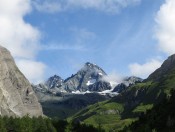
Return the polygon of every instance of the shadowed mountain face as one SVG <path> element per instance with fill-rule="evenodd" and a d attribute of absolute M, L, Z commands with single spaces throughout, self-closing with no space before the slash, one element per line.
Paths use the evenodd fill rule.
<path fill-rule="evenodd" d="M 21 117 L 25 115 L 29 114 L 29 116 L 38 116 L 43 115 L 41 107 L 29 82 L 25 77 L 19 70 L 16 65 L 9 51 L 6 49 L 0 46 L 0 115 L 5 116 L 3 115 L 12 116 L 17 116 Z"/>
<path fill-rule="evenodd" d="M 175 54 L 173 55 L 172 55 L 169 57 L 168 57 L 167 61 L 166 59 L 160 68 L 159 68 L 149 76 L 147 80 L 161 81 L 159 80 L 164 76 L 168 74 L 172 71 L 175 70 Z"/>

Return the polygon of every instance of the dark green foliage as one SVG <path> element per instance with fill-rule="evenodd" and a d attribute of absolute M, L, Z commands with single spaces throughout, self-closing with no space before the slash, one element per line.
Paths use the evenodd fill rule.
<path fill-rule="evenodd" d="M 171 96 L 163 100 L 161 103 L 154 106 L 153 109 L 147 111 L 146 114 L 142 114 L 139 118 L 139 120 L 133 123 L 129 126 L 127 127 L 123 130 L 124 132 L 129 131 L 140 132 L 141 129 L 142 131 L 143 132 L 147 132 L 151 131 L 160 132 L 173 132 L 175 129 L 175 91 L 172 91 L 171 94 Z"/>
<path fill-rule="evenodd" d="M 52 119 L 41 117 L 36 117 L 30 118 L 29 116 L 25 116 L 21 118 L 5 117 L 7 116 L 3 117 L 0 116 L 0 132 L 105 132 L 99 127 L 98 129 L 93 127 L 94 126 L 88 125 L 77 123 L 69 123 L 66 121 L 54 119 Z"/>
<path fill-rule="evenodd" d="M 53 119 L 52 122 L 53 125 L 58 132 L 65 132 L 67 125 L 68 127 L 68 122 L 63 120 Z"/>
<path fill-rule="evenodd" d="M 36 118 L 35 117 L 33 118 L 28 117 L 30 116 L 25 116 L 21 118 L 5 117 L 0 117 L 0 132 L 56 132 L 56 130 L 52 124 L 51 120 L 47 118 L 40 117 Z"/>
<path fill-rule="evenodd" d="M 72 125 L 71 132 L 105 132 L 101 127 L 100 125 L 98 128 L 95 128 L 91 125 L 82 124 L 78 123 L 72 123 Z"/>

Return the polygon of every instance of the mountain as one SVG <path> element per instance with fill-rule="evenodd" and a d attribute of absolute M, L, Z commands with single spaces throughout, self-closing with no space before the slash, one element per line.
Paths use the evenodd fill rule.
<path fill-rule="evenodd" d="M 93 91 L 102 92 L 103 91 L 112 89 L 112 88 L 110 83 L 105 81 L 100 80 L 98 81 L 93 84 L 89 85 L 88 90 L 89 91 Z"/>
<path fill-rule="evenodd" d="M 170 74 L 174 73 L 175 67 L 175 54 L 170 56 L 169 56 L 167 60 L 165 60 L 163 64 L 162 64 L 160 68 L 159 68 L 154 72 L 147 78 L 147 81 L 152 80 L 157 81 L 161 81 L 161 79 L 164 80 L 161 78 L 166 78 L 168 74 Z"/>
<path fill-rule="evenodd" d="M 85 92 L 101 92 L 105 90 L 109 90 L 113 88 L 112 87 L 110 84 L 110 82 L 108 82 L 103 79 L 105 75 L 106 77 L 107 75 L 103 69 L 96 65 L 89 62 L 87 62 L 78 72 L 70 77 L 64 80 L 60 77 L 56 75 L 55 75 L 51 77 L 44 83 L 39 84 L 33 87 L 39 91 L 45 92 L 46 91 L 52 92 L 53 94 L 60 93 L 75 93 L 80 92 L 78 93 Z"/>
<path fill-rule="evenodd" d="M 68 78 L 64 80 L 60 77 L 56 75 L 53 76 L 49 78 L 46 82 L 38 84 L 39 85 L 32 85 L 33 88 L 39 100 L 42 105 L 44 113 L 45 114 L 50 117 L 56 117 L 62 119 L 64 119 L 70 116 L 71 116 L 83 108 L 84 108 L 89 105 L 102 101 L 103 101 L 108 99 L 112 97 L 106 93 L 106 91 L 111 92 L 112 95 L 112 88 L 111 84 L 103 79 L 107 75 L 104 71 L 103 69 L 96 65 L 89 62 L 87 62 L 77 73 Z"/>
<path fill-rule="evenodd" d="M 131 77 L 127 77 L 123 79 L 122 83 L 118 84 L 114 89 L 113 92 L 121 93 L 122 92 L 128 88 L 129 87 L 136 84 L 136 83 L 140 83 L 144 80 L 138 77 L 132 76 Z"/>
<path fill-rule="evenodd" d="M 45 84 L 49 89 L 58 88 L 61 86 L 62 86 L 62 85 L 64 81 L 60 76 L 55 75 L 51 77 L 45 82 Z"/>
<path fill-rule="evenodd" d="M 156 104 L 156 106 L 160 104 L 163 100 L 168 99 L 172 96 L 171 91 L 175 89 L 175 55 L 172 55 L 166 60 L 164 62 L 160 68 L 159 68 L 154 72 L 146 79 L 139 83 L 130 86 L 126 89 L 122 91 L 119 95 L 112 98 L 110 100 L 99 103 L 89 106 L 86 108 L 75 114 L 70 120 L 87 123 L 88 124 L 92 124 L 97 127 L 100 123 L 107 131 L 120 131 L 126 126 L 137 120 L 138 120 L 139 115 L 140 116 L 147 111 L 152 109 Z M 171 121 L 171 123 L 175 121 L 170 119 L 173 119 L 167 115 L 167 120 Z M 156 121 L 161 121 L 162 117 L 160 119 L 156 117 L 155 116 Z M 163 107 L 162 110 L 160 114 L 169 113 L 167 112 L 163 112 Z M 166 110 L 170 112 L 172 110 L 167 108 Z M 158 111 L 154 111 L 155 114 Z M 142 130 L 141 128 L 137 130 Z"/>
<path fill-rule="evenodd" d="M 84 67 L 79 70 L 75 75 L 73 75 L 64 81 L 64 83 L 61 87 L 61 89 L 65 89 L 65 90 L 70 92 L 75 91 L 85 92 L 86 91 L 99 91 L 104 90 L 111 89 L 111 87 L 104 87 L 100 89 L 98 87 L 98 82 L 101 81 L 102 81 L 103 76 L 104 76 L 108 75 L 98 66 L 89 62 L 88 62 L 86 63 L 85 63 Z M 97 88 L 93 89 L 94 88 L 89 89 L 89 86 L 94 85 L 97 84 Z M 103 82 L 106 83 L 108 82 Z"/>
<path fill-rule="evenodd" d="M 25 77 L 20 71 L 16 65 L 13 58 L 8 50 L 0 46 L 0 115 L 5 116 L 5 115 L 10 116 L 14 116 L 21 117 L 28 114 L 31 116 L 38 116 L 43 115 L 41 107 L 35 94 L 29 82 Z"/>
<path fill-rule="evenodd" d="M 64 80 L 59 76 L 55 75 L 49 78 L 46 82 L 36 85 L 32 85 L 35 92 L 43 108 L 44 114 L 51 117 L 55 117 L 63 119 L 68 117 L 72 115 L 89 105 L 91 105 L 100 101 L 104 101 L 109 99 L 114 96 L 115 96 L 120 92 L 127 89 L 130 86 L 142 81 L 143 80 L 137 77 L 125 77 L 121 84 L 118 84 L 116 88 L 114 89 L 111 84 L 110 80 L 105 79 L 107 76 L 103 69 L 96 65 L 89 62 L 88 62 L 84 64 L 84 66 L 75 74 L 74 74 L 70 77 Z M 123 84 L 124 88 L 120 86 Z"/>

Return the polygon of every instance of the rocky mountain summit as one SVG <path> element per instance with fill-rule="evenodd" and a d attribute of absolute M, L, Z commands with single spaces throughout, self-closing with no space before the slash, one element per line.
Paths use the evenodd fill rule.
<path fill-rule="evenodd" d="M 34 87 L 35 90 L 45 92 L 46 90 L 53 93 L 70 93 L 74 92 L 74 93 L 78 91 L 79 92 L 101 92 L 105 90 L 109 90 L 112 89 L 110 83 L 104 80 L 103 79 L 104 76 L 107 76 L 103 69 L 96 65 L 89 62 L 88 62 L 75 74 L 74 74 L 70 77 L 64 80 L 60 77 L 56 75 L 55 75 L 51 77 L 44 83 L 39 84 L 35 86 Z"/>
<path fill-rule="evenodd" d="M 89 89 L 89 86 L 97 83 L 100 81 L 101 81 L 102 77 L 106 75 L 106 73 L 98 66 L 89 62 L 88 62 L 86 63 L 85 63 L 84 67 L 77 72 L 76 74 L 71 76 L 70 78 L 66 79 L 62 87 L 64 89 L 67 91 L 71 92 L 72 91 L 77 91 L 77 90 L 81 92 L 90 91 L 95 90 L 93 89 Z M 97 91 L 100 89 L 96 89 Z M 105 89 L 107 88 L 102 88 Z"/>
<path fill-rule="evenodd" d="M 144 80 L 143 79 L 136 77 L 133 76 L 124 78 L 121 83 L 115 82 L 118 83 L 116 87 L 113 87 L 113 83 L 111 83 L 109 79 L 105 79 L 108 75 L 106 74 L 104 70 L 95 64 L 88 62 L 84 64 L 84 65 L 76 74 L 72 74 L 72 76 L 67 78 L 68 79 L 63 80 L 60 76 L 56 75 L 55 75 L 51 77 L 45 82 L 37 85 L 33 85 L 33 87 L 39 98 L 46 98 L 43 96 L 47 94 L 47 99 L 50 94 L 58 95 L 73 94 L 98 93 L 103 95 L 110 94 L 112 94 L 109 96 L 113 96 L 121 92 L 126 89 L 130 86 L 135 84 L 136 83 L 141 82 Z"/>
<path fill-rule="evenodd" d="M 5 116 L 5 115 L 10 116 L 14 116 L 21 117 L 25 115 L 29 114 L 29 116 L 38 116 L 43 115 L 42 110 L 42 109 L 29 82 L 25 77 L 20 71 L 16 65 L 13 58 L 8 50 L 0 46 L 0 115 Z"/>

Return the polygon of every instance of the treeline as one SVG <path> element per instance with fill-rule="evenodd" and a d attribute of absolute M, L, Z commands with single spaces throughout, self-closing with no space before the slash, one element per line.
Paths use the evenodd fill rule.
<path fill-rule="evenodd" d="M 150 110 L 149 110 L 144 114 L 143 112 L 141 115 L 138 120 L 139 121 L 133 122 L 130 126 L 123 128 L 125 129 L 121 132 L 174 132 L 175 130 L 175 92 L 173 89 L 171 92 L 171 96 L 170 96 L 165 99 L 159 104 L 155 106 Z"/>
<path fill-rule="evenodd" d="M 93 126 L 89 125 L 82 124 L 78 123 L 68 123 L 67 121 L 63 121 L 55 119 L 51 119 L 43 117 L 37 117 L 30 118 L 29 116 L 25 116 L 21 118 L 5 117 L 0 117 L 0 132 L 105 132 L 100 128 L 94 128 Z"/>

